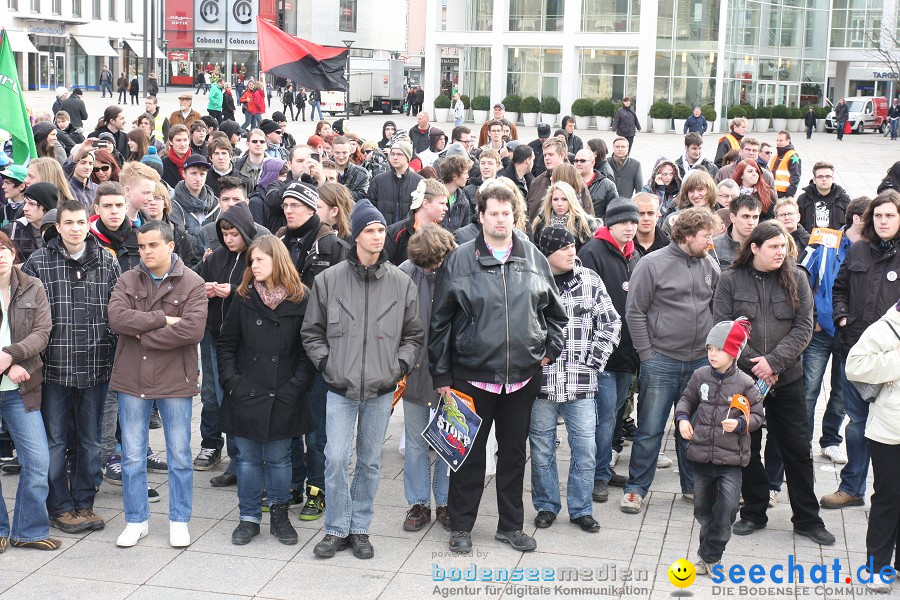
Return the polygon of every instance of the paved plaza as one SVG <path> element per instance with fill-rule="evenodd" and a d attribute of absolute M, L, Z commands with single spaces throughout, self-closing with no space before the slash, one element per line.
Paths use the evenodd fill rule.
<path fill-rule="evenodd" d="M 397 448 L 402 428 L 402 407 L 393 416 L 384 445 L 381 475 L 371 536 L 376 554 L 373 560 L 361 561 L 344 551 L 329 561 L 315 558 L 311 548 L 323 537 L 322 521 L 304 522 L 291 518 L 299 534 L 299 545 L 283 546 L 267 533 L 268 516 L 264 515 L 263 533 L 247 546 L 232 546 L 229 537 L 238 520 L 236 488 L 212 489 L 208 479 L 224 470 L 224 463 L 211 472 L 195 472 L 191 547 L 176 550 L 168 545 L 168 488 L 165 475 L 148 475 L 163 501 L 151 505 L 150 535 L 132 549 L 118 549 L 114 542 L 124 526 L 121 488 L 103 483 L 94 508 L 108 522 L 104 531 L 70 536 L 51 529 L 51 534 L 65 541 L 58 552 L 11 549 L 0 556 L 0 598 L 126 599 L 217 599 L 232 598 L 394 600 L 442 597 L 493 598 L 618 597 L 632 599 L 683 597 L 857 598 L 872 597 L 861 585 L 843 583 L 848 576 L 857 582 L 857 568 L 865 563 L 865 540 L 868 506 L 821 512 L 827 528 L 837 537 L 836 545 L 824 548 L 793 534 L 786 491 L 770 514 L 767 528 L 749 537 L 732 537 L 723 560 L 727 569 L 739 564 L 746 573 L 754 563 L 766 568 L 765 583 L 727 583 L 717 586 L 703 576 L 683 592 L 672 586 L 666 571 L 679 558 L 695 559 L 699 526 L 693 521 L 692 506 L 681 500 L 676 467 L 659 470 L 641 514 L 628 516 L 619 511 L 620 490 L 612 488 L 609 503 L 593 505 L 602 530 L 588 535 L 569 523 L 565 511 L 551 528 L 536 531 L 530 496 L 530 468 L 526 469 L 525 532 L 536 537 L 538 550 L 523 555 L 492 539 L 498 516 L 493 477 L 487 478 L 479 519 L 473 532 L 474 552 L 470 555 L 451 555 L 447 548 L 448 533 L 434 523 L 417 533 L 404 532 L 403 459 Z M 889 166 L 900 157 L 900 144 L 876 134 L 846 136 L 843 143 L 822 132 L 809 141 L 799 133 L 794 138 L 804 165 L 803 186 L 810 178 L 811 165 L 818 160 L 829 160 L 836 165 L 836 181 L 853 195 L 872 194 Z M 683 151 L 682 135 L 638 134 L 633 155 L 643 163 L 645 177 L 659 155 L 674 159 Z M 815 454 L 816 496 L 837 490 L 839 473 L 829 460 Z M 352 130 L 367 138 L 380 138 L 382 114 L 351 119 Z M 107 104 L 95 91 L 86 94 L 91 126 Z M 18 476 L 2 475 L 0 482 L 8 508 L 12 509 Z M 53 97 L 46 93 L 26 93 L 28 103 L 36 110 L 49 110 Z M 301 142 L 313 131 L 311 123 L 291 123 L 287 129 Z M 193 453 L 199 449 L 200 397 L 193 408 Z M 788 560 L 803 567 L 803 583 L 787 584 Z M 827 565 L 828 584 L 816 584 L 809 579 L 813 565 Z M 522 577 L 513 583 L 485 583 L 484 576 L 503 576 L 502 569 Z M 560 474 L 568 472 L 569 452 L 564 438 L 558 452 Z M 177 108 L 176 92 L 163 93 L 161 104 L 166 113 Z M 785 583 L 774 583 L 767 573 L 775 565 L 784 565 Z M 155 451 L 164 449 L 162 430 L 151 430 L 150 441 Z M 584 140 L 598 136 L 611 143 L 612 132 L 578 132 Z M 671 424 L 664 441 L 667 453 L 674 459 L 674 440 Z M 707 135 L 705 155 L 711 158 L 718 135 Z M 620 458 L 618 472 L 626 475 L 630 444 Z M 399 127 L 412 127 L 414 118 L 394 114 Z M 519 128 L 521 139 L 535 139 L 534 128 Z M 140 113 L 139 107 L 125 107 L 129 122 Z M 775 133 L 751 134 L 774 144 Z M 199 95 L 195 107 L 205 115 L 205 97 Z M 819 400 L 817 424 L 824 408 L 824 394 Z M 900 587 L 895 583 L 892 596 L 900 598 Z M 453 124 L 437 124 L 448 133 Z M 471 574 L 480 581 L 464 581 Z"/>

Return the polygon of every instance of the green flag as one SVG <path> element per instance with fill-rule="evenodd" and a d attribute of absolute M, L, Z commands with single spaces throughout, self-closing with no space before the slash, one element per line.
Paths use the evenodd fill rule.
<path fill-rule="evenodd" d="M 17 164 L 26 164 L 32 159 L 38 157 L 29 118 L 25 105 L 24 96 L 20 86 L 14 55 L 5 28 L 0 34 L 0 96 L 0 129 L 6 130 L 12 138 L 13 154 L 13 161 Z"/>

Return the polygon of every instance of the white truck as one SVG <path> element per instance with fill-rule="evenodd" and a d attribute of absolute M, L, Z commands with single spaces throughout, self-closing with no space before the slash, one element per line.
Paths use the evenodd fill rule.
<path fill-rule="evenodd" d="M 380 111 L 384 114 L 400 111 L 405 100 L 404 83 L 404 65 L 402 61 L 394 59 L 372 59 L 351 57 L 349 81 L 349 112 L 355 115 L 360 115 L 364 112 Z M 346 97 L 344 92 L 322 92 L 322 111 L 332 116 L 347 114 L 345 105 Z"/>

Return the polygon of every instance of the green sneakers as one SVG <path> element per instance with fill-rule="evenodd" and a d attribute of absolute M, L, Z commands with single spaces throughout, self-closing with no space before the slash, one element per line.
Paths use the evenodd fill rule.
<path fill-rule="evenodd" d="M 323 515 L 325 507 L 325 498 L 324 491 L 315 486 L 309 486 L 307 494 L 308 498 L 306 503 L 300 513 L 299 520 L 310 521 L 317 520 Z"/>

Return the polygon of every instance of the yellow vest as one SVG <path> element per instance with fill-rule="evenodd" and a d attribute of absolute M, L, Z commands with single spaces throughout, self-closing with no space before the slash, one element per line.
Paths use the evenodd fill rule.
<path fill-rule="evenodd" d="M 770 170 L 773 174 L 776 189 L 779 194 L 785 193 L 790 186 L 790 172 L 789 167 L 791 159 L 797 154 L 794 150 L 788 150 L 780 160 L 777 153 L 771 158 L 768 165 Z"/>
<path fill-rule="evenodd" d="M 740 144 L 736 137 L 730 133 L 719 139 L 719 144 L 724 140 L 728 140 L 728 141 L 732 150 L 740 150 Z"/>
<path fill-rule="evenodd" d="M 154 118 L 154 130 L 157 134 L 156 138 L 161 141 L 165 143 L 165 138 L 163 130 L 163 125 L 166 119 L 166 117 L 158 107 L 157 114 Z"/>

